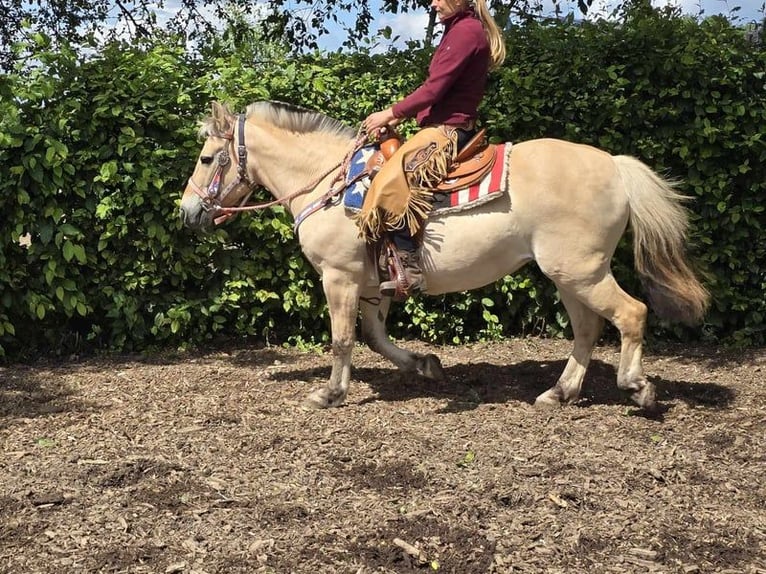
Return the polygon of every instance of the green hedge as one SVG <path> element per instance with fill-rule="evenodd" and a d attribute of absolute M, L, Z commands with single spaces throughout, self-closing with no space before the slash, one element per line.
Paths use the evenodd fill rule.
<path fill-rule="evenodd" d="M 381 55 L 318 55 L 292 60 L 272 51 L 266 61 L 254 61 L 251 50 L 225 51 L 201 59 L 168 44 L 144 48 L 113 44 L 96 58 L 69 50 L 51 53 L 40 36 L 30 48 L 35 62 L 26 72 L 0 78 L 0 214 L 0 352 L 15 360 L 40 352 L 59 354 L 85 349 L 141 350 L 151 347 L 199 344 L 218 336 L 324 341 L 328 336 L 321 286 L 293 240 L 290 218 L 280 209 L 242 216 L 204 238 L 180 228 L 177 204 L 198 152 L 197 124 L 215 98 L 239 110 L 252 101 L 268 98 L 290 101 L 314 108 L 355 125 L 370 111 L 387 105 L 416 86 L 428 65 L 429 51 L 417 50 Z M 652 324 L 653 336 L 764 344 L 766 265 L 763 199 L 766 195 L 766 52 L 722 18 L 702 22 L 650 13 L 630 18 L 622 24 L 529 23 L 508 33 L 509 59 L 493 79 L 481 113 L 494 139 L 517 141 L 544 136 L 559 137 L 637 156 L 662 173 L 683 180 L 683 190 L 694 198 L 690 251 L 704 269 L 714 302 L 705 324 L 699 330 Z M 567 334 L 568 323 L 551 284 L 533 267 L 475 292 L 412 300 L 397 309 L 391 321 L 392 334 L 453 342 L 523 333 Z M 626 240 L 617 253 L 614 272 L 629 291 L 641 296 Z M 32 237 L 28 248 L 18 243 L 27 233 Z"/>

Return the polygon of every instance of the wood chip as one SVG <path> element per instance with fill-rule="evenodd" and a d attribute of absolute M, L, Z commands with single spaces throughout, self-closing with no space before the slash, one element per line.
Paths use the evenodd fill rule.
<path fill-rule="evenodd" d="M 426 508 L 424 509 L 414 510 L 401 515 L 401 518 L 409 519 L 418 518 L 431 514 L 435 514 L 432 508 Z"/>
<path fill-rule="evenodd" d="M 427 559 L 424 552 L 420 549 L 398 538 L 393 538 L 393 544 L 401 548 L 404 552 L 418 560 L 419 563 L 423 564 L 427 562 Z"/>
<path fill-rule="evenodd" d="M 656 562 L 628 555 L 629 556 L 623 556 L 624 561 L 635 565 L 643 567 L 649 570 L 654 570 L 659 566 Z"/>
<path fill-rule="evenodd" d="M 128 532 L 129 528 L 129 526 L 125 518 L 121 516 L 117 520 L 123 532 Z"/>
<path fill-rule="evenodd" d="M 657 558 L 658 552 L 647 549 L 641 548 L 631 548 L 628 552 L 633 555 L 642 558 L 649 560 L 654 560 Z"/>
<path fill-rule="evenodd" d="M 5 455 L 6 456 L 13 459 L 18 460 L 30 454 L 31 454 L 30 451 L 23 450 L 21 451 L 14 451 L 6 452 Z"/>
<path fill-rule="evenodd" d="M 59 492 L 48 492 L 46 493 L 34 493 L 30 495 L 30 502 L 37 508 L 51 507 L 57 505 L 63 504 L 66 500 L 64 495 Z"/>
<path fill-rule="evenodd" d="M 275 541 L 272 537 L 268 539 L 262 539 L 256 540 L 251 543 L 248 548 L 249 553 L 253 554 L 257 554 L 266 549 L 273 547 Z"/>
<path fill-rule="evenodd" d="M 196 425 L 192 425 L 194 426 L 190 426 L 182 428 L 177 431 L 180 434 L 188 434 L 195 433 L 206 429 L 205 428 L 204 426 Z"/>
<path fill-rule="evenodd" d="M 180 544 L 183 548 L 192 553 L 198 553 L 202 550 L 199 544 L 192 538 L 187 538 Z"/>
<path fill-rule="evenodd" d="M 552 492 L 548 494 L 548 498 L 558 506 L 562 508 L 568 508 L 569 504 L 557 494 Z"/>
<path fill-rule="evenodd" d="M 664 476 L 660 470 L 656 468 L 652 467 L 648 468 L 648 472 L 652 477 L 661 482 L 665 482 L 666 481 Z"/>

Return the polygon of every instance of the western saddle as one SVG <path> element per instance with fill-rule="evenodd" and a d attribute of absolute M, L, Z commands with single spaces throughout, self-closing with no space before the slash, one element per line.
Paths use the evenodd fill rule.
<path fill-rule="evenodd" d="M 486 129 L 482 128 L 467 142 L 459 152 L 448 173 L 435 190 L 441 192 L 450 192 L 468 187 L 480 181 L 493 167 L 496 160 L 496 145 L 487 143 L 486 136 Z M 369 174 L 370 180 L 374 177 L 383 165 L 401 145 L 401 138 L 395 130 L 389 129 L 380 141 L 380 149 L 373 154 L 368 160 L 364 171 Z"/>

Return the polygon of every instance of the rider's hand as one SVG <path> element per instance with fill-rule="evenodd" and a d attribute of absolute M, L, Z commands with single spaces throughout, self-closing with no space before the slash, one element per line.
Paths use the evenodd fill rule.
<path fill-rule="evenodd" d="M 363 125 L 368 135 L 377 136 L 379 129 L 388 125 L 396 125 L 399 120 L 394 117 L 391 107 L 378 112 L 371 113 L 363 122 Z"/>

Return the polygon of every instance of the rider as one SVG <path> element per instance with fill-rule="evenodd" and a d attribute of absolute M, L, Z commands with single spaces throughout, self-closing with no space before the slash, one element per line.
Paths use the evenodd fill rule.
<path fill-rule="evenodd" d="M 479 105 L 484 95 L 489 71 L 500 66 L 505 58 L 505 46 L 501 31 L 488 11 L 485 0 L 432 0 L 432 6 L 444 27 L 443 37 L 431 60 L 428 76 L 424 83 L 409 95 L 389 108 L 370 114 L 362 123 L 369 135 L 382 128 L 395 125 L 407 118 L 415 117 L 421 129 L 398 149 L 396 153 L 382 168 L 372 181 L 357 219 L 362 233 L 370 242 L 378 239 L 382 233 L 389 232 L 401 258 L 405 272 L 408 293 L 426 289 L 415 237 L 430 209 L 430 190 L 443 179 L 461 147 L 475 134 Z M 380 284 L 381 294 L 390 296 L 396 292 L 396 282 L 388 281 Z"/>

